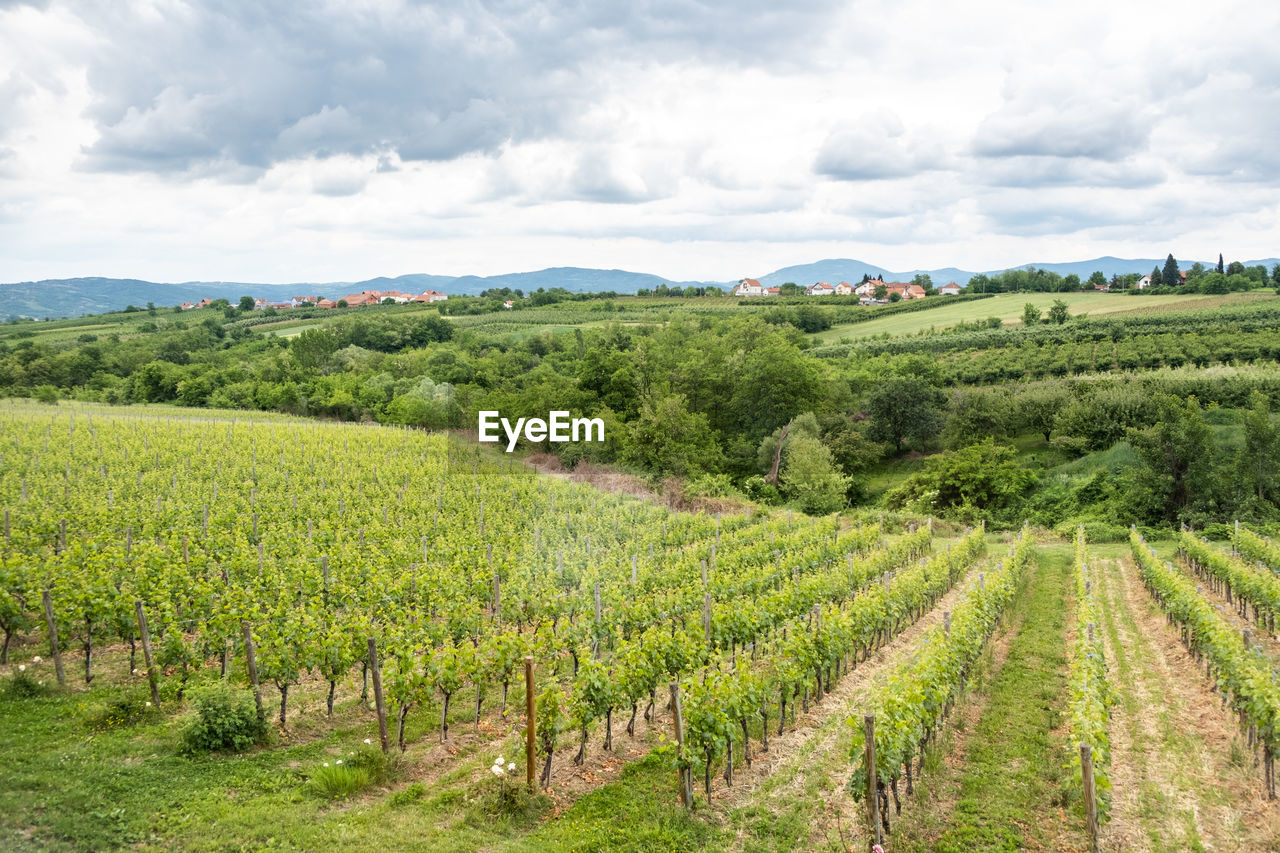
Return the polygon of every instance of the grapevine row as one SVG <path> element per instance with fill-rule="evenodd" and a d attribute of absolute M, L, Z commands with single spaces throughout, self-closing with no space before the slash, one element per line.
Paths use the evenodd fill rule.
<path fill-rule="evenodd" d="M 1241 723 L 1249 728 L 1251 743 L 1259 743 L 1263 749 L 1265 785 L 1270 798 L 1275 799 L 1275 755 L 1280 742 L 1280 687 L 1269 664 L 1256 647 L 1247 647 L 1243 638 L 1197 590 L 1193 582 L 1169 564 L 1162 562 L 1136 530 L 1130 533 L 1131 550 L 1145 586 L 1172 623 L 1180 628 L 1183 640 L 1197 661 L 1204 661 L 1209 675 L 1240 717 Z"/>
<path fill-rule="evenodd" d="M 1074 577 L 1077 606 L 1075 639 L 1069 661 L 1068 678 L 1070 709 L 1070 731 L 1072 744 L 1086 744 L 1091 748 L 1093 776 L 1101 821 L 1109 817 L 1111 783 L 1109 774 L 1111 749 L 1108 730 L 1110 710 L 1114 697 L 1108 681 L 1094 577 L 1089 562 L 1083 526 L 1078 530 L 1075 542 Z M 1074 779 L 1081 779 L 1081 758 L 1079 752 L 1072 750 Z"/>
<path fill-rule="evenodd" d="M 1280 572 L 1280 547 L 1273 543 L 1269 538 L 1265 538 L 1242 526 L 1237 521 L 1233 536 L 1233 545 L 1236 551 L 1241 557 L 1256 563 L 1262 563 L 1273 572 Z"/>
<path fill-rule="evenodd" d="M 856 737 L 851 757 L 856 765 L 852 786 L 855 799 L 865 796 L 869 789 L 855 782 L 874 775 L 876 794 L 885 831 L 889 831 L 889 795 L 900 813 L 897 784 L 905 771 L 908 794 L 912 789 L 912 762 L 918 755 L 923 768 L 923 752 L 939 728 L 964 685 L 969 672 L 994 631 L 1005 607 L 1014 595 L 1025 568 L 1031 558 L 1033 542 L 1024 529 L 1003 561 L 986 573 L 953 610 L 949 623 L 933 628 L 924 636 L 915 655 L 892 670 L 874 693 L 869 708 L 875 720 L 875 767 L 867 767 L 867 757 Z"/>
<path fill-rule="evenodd" d="M 1248 607 L 1252 604 L 1254 620 L 1274 631 L 1276 615 L 1280 610 L 1280 580 L 1267 568 L 1258 569 L 1231 556 L 1187 531 L 1179 531 L 1177 539 L 1178 554 L 1185 559 L 1193 571 L 1216 588 L 1225 593 L 1228 601 L 1242 617 L 1248 618 Z"/>

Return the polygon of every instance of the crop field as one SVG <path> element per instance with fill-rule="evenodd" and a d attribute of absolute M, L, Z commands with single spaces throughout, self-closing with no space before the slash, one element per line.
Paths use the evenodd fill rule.
<path fill-rule="evenodd" d="M 789 513 L 693 514 L 544 475 L 440 433 L 217 413 L 10 405 L 0 412 L 0 499 L 5 509 L 0 605 L 2 627 L 0 845 L 10 850 L 317 848 L 337 843 L 352 849 L 864 849 L 870 839 L 869 804 L 877 803 L 887 850 L 1086 849 L 1088 818 L 1076 743 L 1091 744 L 1102 835 L 1131 849 L 1266 849 L 1280 819 L 1272 791 L 1280 692 L 1270 674 L 1280 590 L 1266 566 L 1280 568 L 1277 547 L 1243 527 L 1227 549 L 1187 535 L 1163 549 L 1184 568 L 1167 569 L 1135 534 L 1131 552 L 1038 544 L 1030 529 L 1003 537 L 878 516 L 813 518 Z M 537 733 L 532 786 L 525 775 L 526 659 L 532 661 Z M 864 719 L 874 716 L 874 790 L 869 786 Z M 209 718 L 244 722 L 215 744 Z M 1142 712 L 1157 694 L 1166 709 L 1156 721 Z"/>
<path fill-rule="evenodd" d="M 812 337 L 821 344 L 835 343 L 847 338 L 855 340 L 882 335 L 910 335 L 931 329 L 944 329 L 962 322 L 972 322 L 994 317 L 1000 318 L 1004 325 L 1020 325 L 1025 304 L 1034 304 L 1044 312 L 1058 299 L 1068 304 L 1071 315 L 1086 314 L 1090 317 L 1147 313 L 1169 310 L 1189 310 L 1241 304 L 1276 299 L 1272 293 L 1246 293 L 1221 296 L 1197 294 L 1186 294 L 1147 296 L 1119 293 L 1001 293 L 986 299 L 962 302 L 954 306 L 924 312 L 900 314 L 849 325 L 836 325 Z"/>

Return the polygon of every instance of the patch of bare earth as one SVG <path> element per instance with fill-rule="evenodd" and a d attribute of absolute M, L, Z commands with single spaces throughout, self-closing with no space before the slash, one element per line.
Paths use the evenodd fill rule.
<path fill-rule="evenodd" d="M 660 490 L 652 487 L 642 478 L 619 470 L 610 466 L 586 462 L 581 462 L 572 469 L 565 469 L 559 458 L 551 454 L 540 453 L 528 456 L 523 462 L 539 472 L 573 482 L 586 484 L 605 492 L 627 495 L 661 504 L 680 511 L 711 513 L 741 513 L 754 509 L 750 503 L 728 497 L 712 497 L 687 493 L 683 480 L 673 477 L 665 478 Z"/>
<path fill-rule="evenodd" d="M 942 621 L 943 613 L 952 609 L 969 582 L 966 575 L 931 610 L 846 674 L 821 702 L 810 702 L 808 711 L 798 715 L 797 723 L 780 736 L 770 735 L 768 754 L 756 749 L 752 768 L 735 766 L 735 786 L 728 788 L 721 777 L 714 778 L 712 802 L 714 811 L 724 818 L 731 810 L 746 808 L 779 812 L 813 786 L 810 779 L 818 780 L 824 806 L 809 839 L 815 843 L 842 835 L 850 839 L 861 829 L 862 811 L 844 789 L 852 768 L 849 756 L 855 732 L 846 720 L 863 718 L 873 684 L 914 651 L 924 633 Z M 734 849 L 741 849 L 747 839 L 745 826 L 739 826 Z"/>
<path fill-rule="evenodd" d="M 1135 567 L 1125 558 L 1108 562 L 1104 602 L 1116 630 L 1117 642 L 1105 631 L 1110 680 L 1120 696 L 1111 714 L 1113 804 L 1111 821 L 1103 829 L 1103 848 L 1131 851 L 1190 849 L 1195 837 L 1208 851 L 1280 850 L 1280 804 L 1266 801 L 1261 772 L 1248 752 L 1241 767 L 1231 762 L 1233 740 L 1244 747 L 1235 719 L 1143 587 Z M 1122 660 L 1127 664 L 1126 678 L 1116 677 Z"/>

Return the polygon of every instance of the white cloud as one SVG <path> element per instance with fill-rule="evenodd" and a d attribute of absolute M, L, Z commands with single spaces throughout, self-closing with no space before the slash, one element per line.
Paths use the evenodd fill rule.
<path fill-rule="evenodd" d="M 0 260 L 9 279 L 92 273 L 165 279 L 317 280 L 416 272 L 487 274 L 556 265 L 628 267 L 684 279 L 727 280 L 821 257 L 852 257 L 903 268 L 949 265 L 989 268 L 1075 254 L 1272 255 L 1280 241 L 1280 60 L 1274 50 L 1280 8 L 1258 2 L 1196 7 L 1084 0 L 1070 5 L 1021 7 L 984 0 L 951 9 L 920 0 L 790 3 L 654 0 L 618 6 L 551 2 L 297 4 L 57 0 L 0 5 Z"/>

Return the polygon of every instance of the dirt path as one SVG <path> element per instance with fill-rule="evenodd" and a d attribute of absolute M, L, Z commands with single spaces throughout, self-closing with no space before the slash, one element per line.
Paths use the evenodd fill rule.
<path fill-rule="evenodd" d="M 915 648 L 924 632 L 942 621 L 944 611 L 950 611 L 980 570 L 974 567 L 931 610 L 850 672 L 818 703 L 810 703 L 809 712 L 799 714 L 797 725 L 770 739 L 770 752 L 756 755 L 751 769 L 735 767 L 735 785 L 728 789 L 719 778 L 713 788 L 713 810 L 735 826 L 737 833 L 732 850 L 757 849 L 763 837 L 766 848 L 788 849 L 788 844 L 803 840 L 810 847 L 836 842 L 843 828 L 846 836 L 860 821 L 856 805 L 844 789 L 853 768 L 849 756 L 855 733 L 847 720 L 860 718 L 872 685 Z"/>
<path fill-rule="evenodd" d="M 1280 804 L 1266 801 L 1260 773 L 1234 721 L 1141 584 L 1136 568 L 1128 557 L 1107 561 L 1102 577 L 1101 599 L 1109 678 L 1118 696 L 1111 716 L 1113 801 L 1111 822 L 1104 828 L 1104 848 L 1128 851 L 1200 850 L 1255 851 L 1280 849 Z"/>
<path fill-rule="evenodd" d="M 1069 590 L 1070 554 L 1064 545 L 1040 545 L 1022 590 L 1009 605 L 1007 627 L 992 639 L 988 664 L 975 674 L 969 695 L 960 702 L 937 746 L 926 754 L 926 772 L 918 796 L 908 799 L 890 839 L 894 853 L 910 851 L 1036 850 L 1067 851 L 1084 849 L 1083 818 L 1061 807 L 1064 768 L 1070 764 L 1065 744 L 1068 695 L 1065 674 L 1072 600 Z"/>

